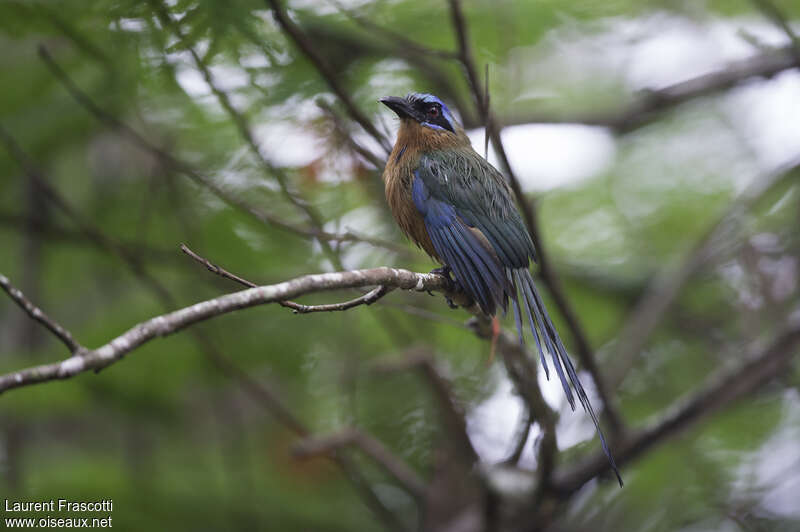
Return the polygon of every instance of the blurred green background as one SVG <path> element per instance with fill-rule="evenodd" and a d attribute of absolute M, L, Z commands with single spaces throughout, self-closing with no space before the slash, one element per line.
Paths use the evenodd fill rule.
<path fill-rule="evenodd" d="M 387 265 L 428 272 L 435 265 L 403 239 L 386 209 L 379 167 L 387 153 L 350 116 L 329 84 L 274 19 L 269 4 L 253 1 L 1 1 L 0 28 L 0 271 L 87 347 L 100 346 L 140 321 L 238 288 L 180 253 L 180 243 L 243 277 L 266 285 L 309 273 Z M 491 100 L 512 166 L 537 211 L 542 241 L 598 360 L 619 411 L 634 428 L 693 391 L 720 368 L 730 367 L 799 319 L 800 191 L 797 172 L 780 170 L 800 155 L 800 75 L 797 68 L 782 68 L 768 79 L 749 77 L 637 118 L 633 124 L 614 124 L 612 119 L 645 102 L 650 92 L 740 65 L 791 43 L 770 6 L 800 32 L 800 3 L 718 0 L 516 1 L 463 2 L 472 49 L 481 74 L 488 63 Z M 335 464 L 323 457 L 299 460 L 291 452 L 299 437 L 269 413 L 247 382 L 271 389 L 313 433 L 324 435 L 352 425 L 370 433 L 427 481 L 437 478 L 446 433 L 430 385 L 413 372 L 377 376 L 371 369 L 377 361 L 401 359 L 414 349 L 431 353 L 467 417 L 469 434 L 488 471 L 511 453 L 523 406 L 498 359 L 488 365 L 489 345 L 463 326 L 469 315 L 425 294 L 394 292 L 375 305 L 338 313 L 299 315 L 273 304 L 230 314 L 146 345 L 100 373 L 8 391 L 0 397 L 0 497 L 13 500 L 114 499 L 113 528 L 128 530 L 382 530 L 387 526 Z M 753 393 L 646 451 L 623 467 L 624 490 L 603 478 L 553 504 L 546 526 L 553 530 L 800 530 L 800 380 L 795 362 Z M 288 14 L 358 108 L 390 140 L 398 123 L 376 99 L 416 91 L 437 93 L 459 113 L 482 154 L 484 129 L 459 62 L 430 50 L 456 50 L 449 5 L 442 1 L 289 1 Z M 119 123 L 202 174 L 222 190 L 296 227 L 311 227 L 307 212 L 288 201 L 279 183 L 312 206 L 325 231 L 377 238 L 386 243 L 332 242 L 327 250 L 319 241 L 261 222 L 189 178 L 168 159 L 134 143 Z M 65 358 L 65 349 L 6 298 L 0 298 L 0 372 Z M 587 415 L 571 413 L 558 384 L 540 379 L 545 397 L 558 413 L 559 467 L 575 463 L 600 448 Z M 344 452 L 383 506 L 407 529 L 422 528 L 424 510 L 375 463 L 352 449 Z M 694 264 L 649 334 L 635 338 L 654 294 L 686 264 Z M 534 424 L 519 469 L 535 472 L 538 426 Z M 547 303 L 570 350 L 575 342 L 546 290 Z M 346 292 L 303 298 L 304 303 L 340 301 L 357 294 Z"/>

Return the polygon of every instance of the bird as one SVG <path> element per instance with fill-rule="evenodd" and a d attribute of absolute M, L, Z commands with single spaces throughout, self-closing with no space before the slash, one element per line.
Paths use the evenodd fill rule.
<path fill-rule="evenodd" d="M 510 301 L 520 344 L 524 344 L 523 321 L 524 317 L 537 347 L 546 376 L 550 376 L 545 352 L 549 354 L 571 408 L 575 411 L 575 395 L 592 419 L 605 454 L 621 487 L 623 482 L 594 410 L 532 278 L 530 266 L 538 261 L 536 249 L 512 197 L 508 183 L 501 173 L 475 151 L 463 128 L 445 103 L 435 95 L 413 92 L 403 97 L 390 96 L 378 100 L 399 116 L 400 124 L 396 140 L 383 172 L 386 200 L 394 218 L 403 232 L 432 258 L 444 266 L 433 271 L 448 276 L 452 273 L 456 282 L 486 316 L 493 317 L 501 310 L 506 314 Z"/>

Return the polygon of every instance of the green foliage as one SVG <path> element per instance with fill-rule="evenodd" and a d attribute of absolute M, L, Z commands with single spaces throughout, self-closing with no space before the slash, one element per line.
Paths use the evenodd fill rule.
<path fill-rule="evenodd" d="M 188 48 L 195 49 L 255 134 L 265 157 L 285 175 L 291 191 L 314 205 L 329 232 L 351 231 L 405 245 L 386 210 L 378 169 L 351 152 L 347 136 L 370 146 L 315 68 L 282 33 L 261 1 L 184 0 L 166 3 L 186 39 L 178 40 L 157 17 L 158 1 L 6 1 L 0 3 L 0 122 L 71 209 L 66 213 L 36 188 L 9 150 L 0 149 L 0 270 L 88 347 L 95 348 L 150 317 L 240 288 L 180 254 L 180 242 L 242 277 L 266 284 L 334 268 L 318 242 L 260 222 L 223 201 L 95 116 L 72 95 L 36 51 L 40 45 L 95 104 L 230 193 L 295 226 L 309 228 L 309 220 L 281 191 L 273 169 L 262 167 L 193 62 Z M 290 455 L 297 438 L 213 362 L 216 352 L 275 393 L 313 433 L 326 434 L 354 425 L 373 435 L 424 478 L 432 477 L 448 436 L 432 389 L 417 372 L 376 375 L 372 365 L 424 346 L 443 370 L 459 403 L 468 414 L 496 393 L 503 378 L 488 365 L 489 345 L 461 326 L 467 315 L 426 294 L 393 292 L 380 303 L 342 313 L 295 315 L 277 304 L 236 312 L 148 344 L 102 372 L 6 392 L 0 399 L 0 499 L 114 499 L 114 527 L 125 530 L 377 530 L 383 527 L 338 467 L 324 457 L 296 460 Z M 679 265 L 761 168 L 748 150 L 750 132 L 731 125 L 724 95 L 713 94 L 652 117 L 652 124 L 614 137 L 614 152 L 606 167 L 535 197 L 544 245 L 604 371 L 616 370 L 619 333 L 654 278 Z M 613 393 L 631 426 L 640 427 L 698 386 L 719 367 L 734 365 L 755 342 L 769 339 L 796 307 L 798 288 L 797 174 L 764 195 L 715 245 L 714 254 L 687 283 Z M 476 63 L 490 64 L 491 104 L 499 116 L 530 113 L 554 116 L 621 109 L 637 98 L 622 67 L 588 75 L 567 58 L 567 45 L 599 60 L 604 51 L 591 41 L 625 24 L 658 17 L 690 24 L 740 24 L 759 16 L 749 1 L 713 0 L 699 4 L 656 0 L 497 2 L 464 2 Z M 675 530 L 700 525 L 731 526 L 732 507 L 752 522 L 763 486 L 742 477 L 741 466 L 790 423 L 779 387 L 798 384 L 796 368 L 788 368 L 782 381 L 683 432 L 624 467 L 625 490 L 598 482 L 563 504 L 556 516 L 564 530 Z M 463 72 L 454 61 L 411 53 L 386 32 L 372 31 L 328 3 L 290 1 L 291 15 L 335 71 L 358 107 L 379 126 L 387 119 L 375 99 L 412 90 L 436 90 L 464 116 L 477 117 Z M 351 13 L 429 48 L 453 50 L 454 38 L 446 2 L 366 2 Z M 9 300 L 0 299 L 0 372 L 65 358 L 63 346 L 30 323 Z M 389 265 L 424 271 L 434 267 L 422 252 L 347 242 L 333 245 L 347 268 Z M 387 506 L 414 526 L 418 517 L 412 499 L 394 489 L 387 473 L 349 450 Z M 599 446 L 594 439 L 560 449 L 560 464 L 574 463 Z M 307 296 L 302 303 L 322 303 L 356 296 L 353 291 Z M 785 515 L 768 515 L 765 530 L 799 526 Z M 559 412 L 568 432 L 585 420 L 563 408 Z M 775 2 L 789 17 L 800 17 L 800 3 Z M 575 348 L 562 315 L 552 312 L 567 345 Z M 330 102 L 345 131 L 314 103 Z M 637 33 L 625 47 L 650 37 Z M 538 146 L 523 155 L 536 159 Z"/>

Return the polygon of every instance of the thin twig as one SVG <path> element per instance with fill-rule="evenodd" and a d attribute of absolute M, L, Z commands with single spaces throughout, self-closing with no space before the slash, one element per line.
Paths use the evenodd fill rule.
<path fill-rule="evenodd" d="M 285 301 L 280 304 L 293 309 L 294 313 L 299 314 L 304 314 L 318 312 L 324 312 L 345 311 L 361 305 L 370 305 L 374 303 L 390 292 L 392 290 L 385 286 L 379 286 L 356 298 L 346 301 L 338 303 L 317 305 L 305 305 L 290 301 Z"/>
<path fill-rule="evenodd" d="M 306 305 L 287 300 L 277 302 L 282 306 L 292 309 L 295 314 L 303 314 L 317 312 L 323 312 L 344 311 L 362 305 L 371 305 L 380 299 L 392 290 L 385 286 L 379 286 L 359 297 L 344 302 L 338 303 L 319 305 Z M 232 273 L 202 257 L 183 244 L 179 248 L 187 255 L 207 268 L 211 272 L 250 288 L 256 287 L 256 284 Z"/>
<path fill-rule="evenodd" d="M 50 317 L 30 301 L 25 296 L 20 290 L 14 287 L 6 276 L 0 274 L 0 285 L 10 298 L 30 316 L 34 320 L 38 322 L 46 328 L 74 354 L 85 350 L 73 337 L 71 333 Z"/>
<path fill-rule="evenodd" d="M 185 245 L 183 242 L 180 246 L 181 251 L 204 266 L 210 271 L 222 277 L 226 278 L 246 287 L 252 288 L 257 286 L 257 284 L 238 276 L 211 262 L 207 259 L 197 254 Z"/>
<path fill-rule="evenodd" d="M 349 428 L 331 435 L 307 438 L 297 443 L 293 448 L 293 454 L 300 458 L 304 458 L 321 455 L 326 455 L 343 447 L 355 446 L 371 458 L 382 467 L 410 494 L 418 500 L 423 500 L 426 493 L 426 484 L 414 471 L 388 449 L 377 439 L 355 428 Z"/>

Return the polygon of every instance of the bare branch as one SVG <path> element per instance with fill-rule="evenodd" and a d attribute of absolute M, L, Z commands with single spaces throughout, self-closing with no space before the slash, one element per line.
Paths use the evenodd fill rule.
<path fill-rule="evenodd" d="M 384 285 L 388 287 L 410 290 L 450 292 L 453 288 L 449 280 L 440 275 L 416 273 L 406 270 L 383 267 L 371 269 L 309 275 L 274 285 L 262 286 L 218 297 L 156 317 L 141 323 L 97 349 L 75 355 L 61 362 L 33 367 L 0 376 L 0 393 L 9 389 L 59 379 L 66 379 L 89 370 L 99 370 L 120 360 L 128 353 L 154 338 L 166 336 L 205 320 L 238 310 L 264 304 L 281 301 L 306 294 L 337 289 Z M 461 295 L 454 293 L 454 298 Z"/>
<path fill-rule="evenodd" d="M 305 305 L 290 301 L 279 301 L 280 305 L 292 309 L 297 314 L 303 314 L 317 312 L 345 311 L 360 305 L 370 305 L 380 299 L 392 290 L 384 286 L 378 286 L 359 297 L 344 302 L 331 304 L 317 305 Z M 187 255 L 207 268 L 211 272 L 250 288 L 256 287 L 256 284 L 231 273 L 197 254 L 184 244 L 181 244 L 180 249 Z"/>
<path fill-rule="evenodd" d="M 615 454 L 617 462 L 621 465 L 634 459 L 652 447 L 660 443 L 703 418 L 723 408 L 738 399 L 756 390 L 768 381 L 781 373 L 796 352 L 796 347 L 800 340 L 800 324 L 783 330 L 768 348 L 755 351 L 745 357 L 745 361 L 733 370 L 723 370 L 707 379 L 706 384 L 688 397 L 675 403 L 644 427 L 628 434 L 615 442 Z M 609 468 L 605 456 L 601 451 L 558 477 L 553 482 L 553 492 L 564 498 L 576 491 L 588 481 Z"/>
<path fill-rule="evenodd" d="M 356 298 L 339 303 L 316 305 L 306 305 L 300 304 L 290 301 L 285 301 L 280 304 L 293 309 L 294 313 L 299 314 L 304 314 L 318 312 L 325 312 L 344 311 L 362 305 L 370 305 L 374 303 L 390 292 L 392 289 L 385 286 L 379 286 Z"/>
<path fill-rule="evenodd" d="M 533 206 L 525 197 L 518 179 L 512 169 L 500 136 L 500 131 L 488 107 L 488 99 L 482 88 L 470 47 L 467 26 L 461 7 L 460 0 L 450 0 L 452 22 L 457 38 L 460 60 L 463 65 L 480 114 L 487 127 L 486 135 L 490 137 L 521 211 L 528 231 L 537 251 L 541 279 L 547 286 L 575 341 L 578 356 L 583 366 L 593 379 L 597 393 L 603 405 L 602 413 L 608 421 L 613 432 L 622 430 L 623 422 L 608 392 L 586 336 L 575 313 L 568 301 L 558 278 L 549 261 L 549 257 L 542 243 L 536 217 Z"/>
<path fill-rule="evenodd" d="M 375 438 L 353 427 L 331 435 L 319 437 L 312 437 L 301 441 L 293 447 L 293 454 L 300 458 L 305 458 L 320 455 L 326 455 L 342 447 L 355 446 L 371 458 L 387 471 L 404 489 L 418 500 L 423 500 L 426 493 L 426 484 L 413 470 Z"/>
<path fill-rule="evenodd" d="M 86 350 L 73 338 L 70 332 L 65 329 L 58 323 L 51 318 L 29 300 L 25 296 L 22 292 L 11 284 L 8 278 L 0 273 L 0 285 L 13 301 L 20 307 L 34 320 L 40 323 L 62 342 L 69 350 L 73 354 Z"/>
<path fill-rule="evenodd" d="M 185 245 L 183 242 L 180 246 L 181 251 L 196 261 L 204 266 L 211 272 L 235 282 L 241 285 L 251 288 L 258 286 L 257 284 L 229 272 L 223 268 L 211 262 L 207 259 L 197 254 Z"/>

